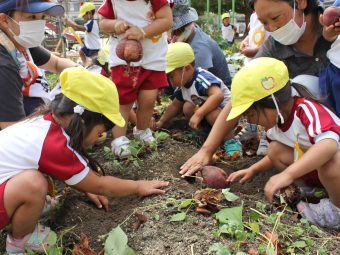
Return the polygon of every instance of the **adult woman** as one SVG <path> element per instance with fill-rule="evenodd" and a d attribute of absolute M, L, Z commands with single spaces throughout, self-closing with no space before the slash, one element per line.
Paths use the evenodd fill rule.
<path fill-rule="evenodd" d="M 44 94 L 46 95 L 48 91 L 47 83 L 44 79 L 41 69 L 56 73 L 60 73 L 63 69 L 76 65 L 72 61 L 60 58 L 52 54 L 40 46 L 43 39 L 46 19 L 47 16 L 59 16 L 64 13 L 64 9 L 61 5 L 44 0 L 31 0 L 27 1 L 17 0 L 5 0 L 0 3 L 0 97 L 1 104 L 0 107 L 0 130 L 20 120 L 25 117 L 25 106 L 32 109 L 44 102 L 42 100 Z M 24 104 L 24 98 L 28 99 Z"/>
<path fill-rule="evenodd" d="M 330 47 L 331 43 L 326 41 L 322 36 L 322 28 L 319 24 L 319 10 L 316 0 L 254 0 L 254 7 L 260 21 L 263 23 L 266 30 L 273 34 L 267 39 L 255 57 L 261 57 L 265 56 L 272 57 L 282 60 L 288 68 L 290 77 L 295 77 L 296 75 L 303 74 L 317 75 L 322 68 L 326 67 L 329 61 L 326 56 L 326 52 Z M 227 104 L 221 112 L 212 129 L 206 141 L 200 150 L 183 164 L 179 174 L 191 175 L 197 171 L 203 166 L 209 163 L 213 154 L 223 140 L 230 135 L 238 120 L 237 118 L 226 122 L 226 119 L 231 109 L 231 104 Z"/>

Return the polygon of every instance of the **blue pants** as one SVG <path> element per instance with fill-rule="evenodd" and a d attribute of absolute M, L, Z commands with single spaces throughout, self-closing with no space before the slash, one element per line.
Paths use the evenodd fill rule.
<path fill-rule="evenodd" d="M 320 89 L 322 93 L 326 98 L 327 102 L 335 111 L 335 112 L 339 118 L 340 116 L 340 69 L 338 68 L 334 65 L 330 63 L 329 66 L 322 70 L 320 73 L 319 83 Z"/>

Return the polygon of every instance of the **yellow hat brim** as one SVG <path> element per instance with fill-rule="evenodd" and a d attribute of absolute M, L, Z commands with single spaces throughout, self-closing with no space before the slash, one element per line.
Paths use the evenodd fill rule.
<path fill-rule="evenodd" d="M 168 74 L 175 70 L 177 68 L 173 67 L 166 67 L 166 71 L 165 69 L 166 74 Z"/>
<path fill-rule="evenodd" d="M 124 127 L 126 123 L 124 119 L 120 113 L 118 114 L 105 114 L 104 116 L 106 117 L 113 123 L 119 127 Z"/>
<path fill-rule="evenodd" d="M 240 105 L 233 107 L 232 108 L 227 118 L 227 121 L 231 120 L 241 115 L 248 109 L 249 109 L 254 102 L 250 102 L 242 105 Z"/>

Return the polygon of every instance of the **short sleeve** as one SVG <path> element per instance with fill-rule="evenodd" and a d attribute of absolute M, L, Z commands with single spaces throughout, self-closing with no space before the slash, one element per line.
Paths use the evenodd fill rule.
<path fill-rule="evenodd" d="M 87 32 L 90 33 L 92 30 L 94 24 L 94 20 L 91 20 L 84 25 Z"/>
<path fill-rule="evenodd" d="M 31 48 L 29 49 L 34 62 L 37 66 L 41 66 L 45 64 L 49 61 L 51 57 L 51 53 L 43 47 L 40 46 L 38 47 Z"/>
<path fill-rule="evenodd" d="M 195 87 L 197 91 L 200 96 L 208 96 L 208 91 L 209 87 L 214 86 L 222 87 L 221 86 L 221 80 L 217 79 L 215 76 L 210 73 L 206 71 L 202 71 L 197 74 L 197 75 L 195 83 Z"/>
<path fill-rule="evenodd" d="M 44 141 L 39 162 L 39 171 L 63 181 L 69 185 L 74 185 L 78 183 L 85 178 L 90 170 L 86 159 L 82 157 L 79 153 L 72 148 L 69 143 L 69 138 L 66 134 L 65 131 L 58 126 L 52 123 Z"/>
<path fill-rule="evenodd" d="M 0 122 L 15 122 L 20 120 L 25 117 L 25 114 L 23 104 L 23 97 L 21 89 L 22 89 L 23 83 L 18 71 L 18 68 L 12 58 L 4 47 L 0 45 L 0 60 L 1 58 L 0 67 L 0 103 Z"/>
<path fill-rule="evenodd" d="M 167 5 L 171 5 L 171 0 L 170 2 L 167 0 L 151 0 L 151 3 L 154 14 L 155 13 L 164 6 Z"/>
<path fill-rule="evenodd" d="M 98 13 L 104 17 L 108 19 L 115 19 L 115 17 L 111 0 L 105 0 L 98 10 Z"/>

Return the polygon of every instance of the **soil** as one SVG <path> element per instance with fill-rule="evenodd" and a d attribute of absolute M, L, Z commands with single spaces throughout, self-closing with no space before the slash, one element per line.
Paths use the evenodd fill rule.
<path fill-rule="evenodd" d="M 122 223 L 121 227 L 128 236 L 128 243 L 139 255 L 156 255 L 160 254 L 169 255 L 198 254 L 207 254 L 211 244 L 218 242 L 230 247 L 233 252 L 236 248 L 234 239 L 224 235 L 217 237 L 213 234 L 217 229 L 217 223 L 213 215 L 204 215 L 196 213 L 192 207 L 188 210 L 186 220 L 181 222 L 169 222 L 170 216 L 178 212 L 176 207 L 171 206 L 168 198 L 181 199 L 190 199 L 196 191 L 202 188 L 201 184 L 191 183 L 181 178 L 178 172 L 180 166 L 199 149 L 193 144 L 169 139 L 161 144 L 158 149 L 142 158 L 141 166 L 138 170 L 130 164 L 121 171 L 114 170 L 112 163 L 103 158 L 102 147 L 96 148 L 94 156 L 103 164 L 107 174 L 126 179 L 158 179 L 170 182 L 165 195 L 152 196 L 143 198 L 136 197 L 120 198 L 110 198 L 110 210 L 106 212 L 95 207 L 85 195 L 72 189 L 66 191 L 61 208 L 51 217 L 50 226 L 62 237 L 62 245 L 65 249 L 64 254 L 69 254 L 75 243 L 79 242 L 80 234 L 84 233 L 88 236 L 90 245 L 97 253 L 103 249 L 103 236 Z M 269 171 L 255 177 L 244 185 L 236 184 L 231 184 L 231 191 L 240 197 L 244 204 L 244 211 L 248 211 L 249 207 L 256 208 L 256 201 L 265 202 L 263 191 L 264 184 L 273 173 Z M 245 157 L 234 161 L 216 165 L 222 168 L 228 173 L 247 167 L 259 160 L 259 157 Z M 128 218 L 136 209 L 148 218 L 137 230 L 133 230 L 133 224 L 138 219 L 134 216 Z M 333 239 L 328 247 L 328 254 L 340 254 L 340 242 Z M 0 235 L 0 253 L 4 252 L 6 229 Z M 250 246 L 246 244 L 239 249 L 247 252 Z M 231 206 L 240 205 L 240 200 L 232 202 Z M 334 237 L 333 232 L 327 231 L 329 237 Z M 148 208 L 142 208 L 151 205 L 156 205 Z M 291 220 L 288 224 L 295 224 Z"/>

